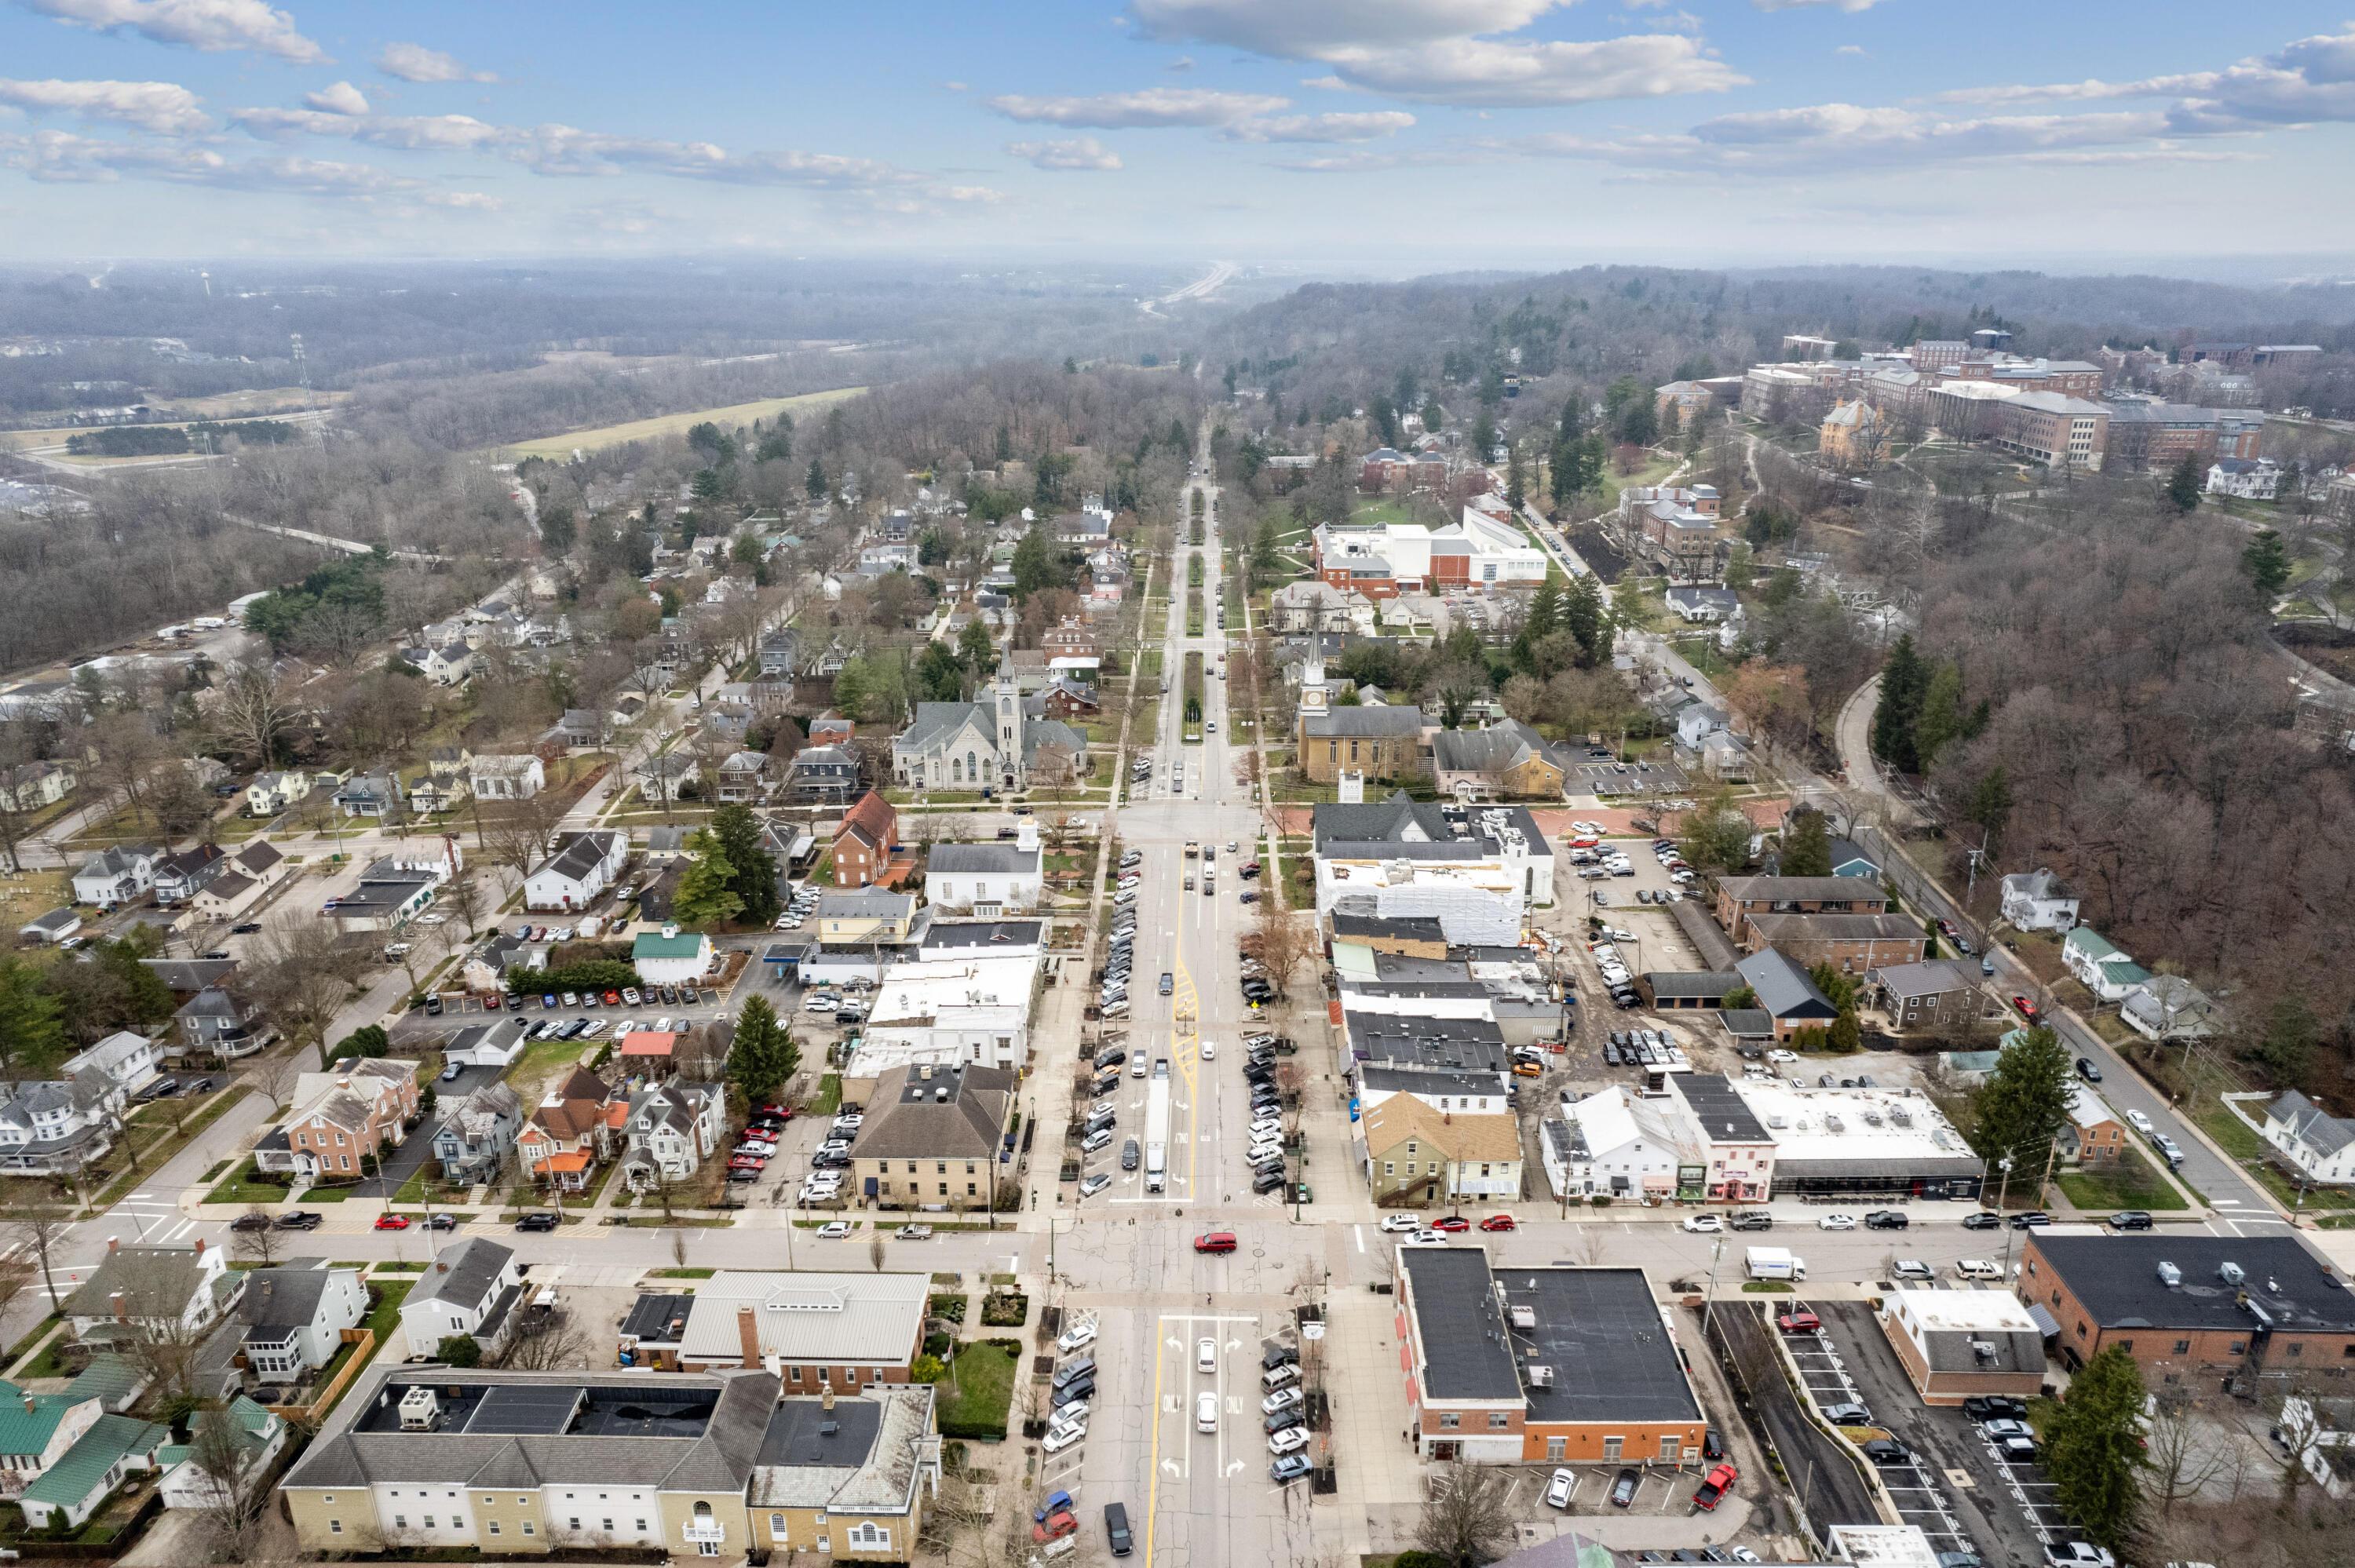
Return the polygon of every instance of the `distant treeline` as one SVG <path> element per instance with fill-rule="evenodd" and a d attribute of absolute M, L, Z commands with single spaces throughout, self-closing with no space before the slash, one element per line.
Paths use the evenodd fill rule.
<path fill-rule="evenodd" d="M 203 420 L 188 426 L 138 426 L 112 427 L 70 436 L 66 445 L 69 455 L 114 458 L 177 455 L 223 449 L 229 440 L 248 445 L 280 445 L 300 438 L 301 428 L 286 421 L 262 419 L 224 424 Z"/>

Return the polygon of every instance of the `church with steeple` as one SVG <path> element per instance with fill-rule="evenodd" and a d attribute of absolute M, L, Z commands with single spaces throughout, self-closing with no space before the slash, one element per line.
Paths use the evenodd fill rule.
<path fill-rule="evenodd" d="M 893 782 L 910 788 L 1019 792 L 1037 785 L 1067 782 L 1089 770 L 1086 736 L 1070 725 L 1045 715 L 1042 697 L 1025 697 L 1009 662 L 1002 660 L 995 677 L 971 702 L 919 702 L 910 726 L 892 740 Z"/>

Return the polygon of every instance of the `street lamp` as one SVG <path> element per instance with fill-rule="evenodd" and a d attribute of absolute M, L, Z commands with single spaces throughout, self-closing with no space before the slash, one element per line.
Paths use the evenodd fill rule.
<path fill-rule="evenodd" d="M 2006 1225 L 2004 1247 L 2004 1277 L 2009 1281 L 2012 1239 L 2009 1222 L 2003 1213 L 2007 1203 L 2009 1177 L 2014 1164 L 2013 1157 L 2008 1153 L 1998 1159 L 1998 1164 L 2001 1176 L 1997 1213 Z"/>

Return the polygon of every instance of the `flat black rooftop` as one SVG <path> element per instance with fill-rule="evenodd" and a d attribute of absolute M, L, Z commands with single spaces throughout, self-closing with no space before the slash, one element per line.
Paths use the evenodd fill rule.
<path fill-rule="evenodd" d="M 1737 1091 L 1731 1080 L 1720 1075 L 1700 1073 L 1678 1074 L 1673 1081 L 1710 1137 L 1734 1141 L 1764 1143 L 1769 1140 L 1768 1131 Z"/>
<path fill-rule="evenodd" d="M 2061 1236 L 2034 1232 L 2030 1244 L 2105 1330 L 2135 1328 L 2254 1330 L 2263 1321 L 2242 1299 L 2260 1307 L 2275 1331 L 2355 1334 L 2355 1298 L 2322 1258 L 2291 1236 L 2231 1237 L 2183 1234 Z M 2181 1282 L 2170 1287 L 2158 1276 L 2161 1262 L 2174 1265 Z M 2243 1277 L 2237 1286 L 2219 1275 L 2226 1263 L 2237 1265 Z"/>
<path fill-rule="evenodd" d="M 1531 1423 L 1697 1422 L 1702 1418 L 1680 1357 L 1646 1276 L 1639 1268 L 1557 1267 L 1497 1269 L 1507 1303 L 1508 1328 L 1528 1397 L 1528 1418 Z"/>
<path fill-rule="evenodd" d="M 412 1380 L 393 1378 L 352 1428 L 353 1432 L 394 1433 L 401 1432 L 400 1402 L 413 1387 L 432 1391 L 440 1408 L 436 1433 L 451 1435 L 698 1438 L 704 1435 L 719 1395 L 717 1385 L 698 1383 L 675 1389 L 638 1385 L 602 1386 L 595 1383 L 485 1383 L 453 1376 Z"/>
<path fill-rule="evenodd" d="M 621 1326 L 620 1336 L 656 1344 L 673 1344 L 679 1341 L 694 1299 L 690 1295 L 642 1291 Z"/>
<path fill-rule="evenodd" d="M 1476 1247 L 1419 1247 L 1400 1249 L 1401 1268 L 1409 1282 L 1426 1391 L 1434 1399 L 1504 1401 L 1517 1399 L 1522 1392 L 1511 1351 L 1504 1341 L 1502 1315 L 1493 1292 L 1485 1252 Z"/>
<path fill-rule="evenodd" d="M 853 1399 L 837 1401 L 832 1410 L 824 1409 L 820 1399 L 806 1398 L 784 1401 L 773 1414 L 765 1429 L 757 1463 L 766 1467 L 857 1467 L 867 1462 L 881 1426 L 884 1406 L 880 1400 Z"/>

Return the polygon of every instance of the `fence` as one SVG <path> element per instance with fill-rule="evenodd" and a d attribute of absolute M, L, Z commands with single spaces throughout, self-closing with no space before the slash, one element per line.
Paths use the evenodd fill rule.
<path fill-rule="evenodd" d="M 342 1330 L 342 1341 L 354 1347 L 340 1370 L 307 1405 L 271 1405 L 269 1411 L 290 1422 L 314 1425 L 323 1418 L 345 1387 L 370 1360 L 377 1344 L 374 1330 L 365 1328 Z"/>

